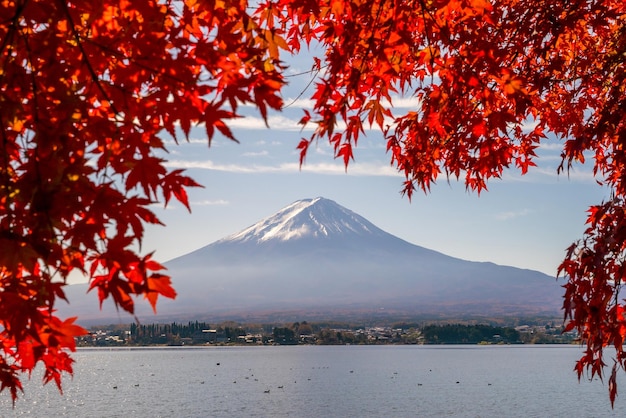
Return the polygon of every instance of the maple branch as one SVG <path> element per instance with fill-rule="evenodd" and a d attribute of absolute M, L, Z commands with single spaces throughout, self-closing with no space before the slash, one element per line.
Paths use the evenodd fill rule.
<path fill-rule="evenodd" d="M 109 104 L 110 108 L 116 116 L 121 115 L 115 104 L 110 98 L 108 94 L 105 90 L 102 84 L 102 81 L 95 71 L 89 60 L 88 56 L 83 46 L 83 40 L 78 32 L 66 2 L 63 0 L 59 0 L 59 2 L 62 6 L 63 11 L 68 21 L 72 34 L 81 53 L 81 59 L 87 68 L 92 80 L 96 85 L 97 88 L 103 96 L 105 101 Z M 108 164 L 104 171 L 103 169 L 100 174 L 102 183 L 110 177 L 108 173 Z M 112 155 L 109 148 L 105 151 L 108 155 Z"/>
<path fill-rule="evenodd" d="M 420 7 L 423 23 L 424 21 L 424 32 L 426 39 L 429 52 L 430 70 L 431 84 L 434 83 L 434 76 L 435 60 L 432 46 L 432 42 L 430 38 L 429 32 L 426 26 L 426 14 L 428 13 L 430 20 L 435 26 L 439 27 L 439 26 L 428 9 L 426 4 L 424 0 L 420 0 Z"/>
<path fill-rule="evenodd" d="M 28 60 L 29 71 L 32 94 L 33 94 L 32 103 L 34 125 L 38 131 L 40 126 L 39 111 L 39 90 L 37 86 L 37 80 L 36 75 L 37 71 L 34 60 L 32 58 L 32 51 L 27 34 L 20 30 L 19 33 L 22 35 Z M 44 182 L 38 161 L 39 161 L 39 146 L 36 144 L 33 150 L 37 163 L 33 164 L 35 173 L 39 186 L 36 190 L 32 200 L 30 203 L 30 209 L 38 214 L 43 212 L 48 225 L 52 229 L 52 225 L 48 211 L 45 206 L 42 212 L 41 207 L 37 207 L 36 201 L 41 192 L 42 186 Z M 43 245 L 39 245 L 39 243 L 35 243 L 32 247 L 39 252 Z M 33 229 L 30 235 L 37 237 L 40 231 Z M 47 254 L 39 253 L 43 255 Z"/>
<path fill-rule="evenodd" d="M 143 64 L 134 59 L 116 50 L 112 49 L 105 45 L 101 44 L 97 42 L 92 39 L 85 39 L 84 41 L 89 43 L 114 56 L 117 58 L 128 61 L 139 68 L 146 70 L 150 73 L 159 75 L 167 79 L 178 82 L 185 86 L 191 86 L 192 84 L 180 78 L 175 76 L 170 73 L 165 71 L 166 69 L 164 66 L 159 69 Z"/>
<path fill-rule="evenodd" d="M 4 123 L 4 119 L 1 110 L 0 112 L 0 127 L 2 131 L 2 160 L 3 166 L 0 174 L 4 190 L 0 193 L 6 198 L 3 210 L 5 212 L 0 215 L 0 219 L 13 214 L 12 205 L 9 200 L 11 193 L 11 184 L 10 180 L 9 167 L 8 140 Z M 1 234 L 5 230 L 0 230 Z M 8 222 L 9 226 L 12 222 Z"/>
<path fill-rule="evenodd" d="M 9 141 L 7 137 L 7 129 L 4 124 L 4 117 L 0 108 L 0 122 L 2 130 L 2 142 L 3 164 L 2 178 L 6 191 L 6 195 L 10 196 L 10 184 L 8 172 L 9 172 L 9 162 L 8 145 Z M 10 50 L 5 56 L 4 52 L 5 48 L 13 49 L 13 38 L 14 38 L 18 20 L 22 13 L 24 5 L 21 5 L 21 7 L 17 9 L 15 14 L 12 19 L 12 22 L 8 29 L 7 34 L 2 41 L 0 48 L 0 54 L 4 55 L 5 62 L 9 63 L 11 55 Z M 0 86 L 3 82 L 6 72 L 2 71 L 0 74 Z M 7 204 L 7 210 L 10 205 Z"/>
<path fill-rule="evenodd" d="M 365 64 L 368 57 L 373 50 L 374 41 L 375 37 L 375 31 L 372 30 L 370 36 L 368 40 L 368 47 L 363 57 L 359 71 L 360 74 L 362 74 L 365 68 Z M 387 0 L 380 0 L 377 11 L 376 16 L 372 25 L 370 26 L 373 28 L 378 28 L 378 25 L 383 5 Z"/>
<path fill-rule="evenodd" d="M 4 38 L 2 43 L 0 46 L 0 53 L 4 53 L 3 52 L 8 45 L 11 49 L 13 45 L 11 41 L 14 35 L 18 25 L 19 20 L 23 13 L 25 7 L 28 0 L 25 0 L 21 5 L 16 8 L 16 12 L 13 17 L 6 21 L 11 21 L 8 31 L 8 35 Z M 11 55 L 7 54 L 7 58 Z"/>
<path fill-rule="evenodd" d="M 67 4 L 64 0 L 59 0 L 59 2 L 62 6 L 64 12 L 67 19 L 78 48 L 79 48 L 83 62 L 87 68 L 93 81 L 110 106 L 112 111 L 118 116 L 120 113 L 102 85 L 101 81 L 90 62 L 82 43 L 83 42 L 77 30 Z"/>
<path fill-rule="evenodd" d="M 30 78 L 33 96 L 33 117 L 35 126 L 39 125 L 38 104 L 38 90 L 36 82 L 36 73 L 35 66 L 34 62 L 32 58 L 32 52 L 28 40 L 28 36 L 21 30 L 18 32 L 22 35 L 24 43 L 28 58 L 28 66 L 30 66 Z"/>
<path fill-rule="evenodd" d="M 304 94 L 312 84 L 313 83 L 320 72 L 322 68 L 327 68 L 327 64 L 326 66 L 318 68 L 317 70 L 311 70 L 296 74 L 292 75 L 292 76 L 308 74 L 315 72 L 313 76 L 306 85 L 301 91 L 291 102 L 286 105 L 283 106 L 283 110 L 290 107 L 296 103 Z"/>
<path fill-rule="evenodd" d="M 35 163 L 33 164 L 38 184 L 30 203 L 30 210 L 36 213 L 36 217 L 43 217 L 42 222 L 33 225 L 30 235 L 32 241 L 31 246 L 44 260 L 43 267 L 45 271 L 49 274 L 50 270 L 47 260 L 50 250 L 49 242 L 55 234 L 55 229 L 50 214 L 50 206 L 49 202 L 52 198 L 50 191 L 46 191 L 44 186 L 46 182 L 42 175 L 40 164 L 40 158 L 39 145 L 37 142 L 33 149 Z M 27 34 L 22 31 L 19 31 L 23 38 L 30 68 L 30 74 L 33 99 L 33 113 L 34 125 L 39 131 L 41 123 L 39 115 L 39 89 L 37 85 L 37 69 L 32 58 L 32 51 Z M 41 136 L 41 131 L 37 133 Z"/>

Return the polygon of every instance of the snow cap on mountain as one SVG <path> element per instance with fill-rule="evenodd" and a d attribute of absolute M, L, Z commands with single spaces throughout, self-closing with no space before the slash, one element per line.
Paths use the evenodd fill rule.
<path fill-rule="evenodd" d="M 307 237 L 316 237 L 321 238 L 342 235 L 367 235 L 384 233 L 382 231 L 364 218 L 328 199 L 319 197 L 312 199 L 305 199 L 294 202 L 276 213 L 237 233 L 220 240 L 219 242 L 264 242 L 272 240 L 280 241 L 295 240 Z"/>

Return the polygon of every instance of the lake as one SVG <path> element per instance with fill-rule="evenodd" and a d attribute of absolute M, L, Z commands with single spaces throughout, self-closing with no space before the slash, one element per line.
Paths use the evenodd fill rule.
<path fill-rule="evenodd" d="M 618 376 L 619 392 L 614 411 L 610 408 L 606 382 L 584 380 L 579 383 L 572 369 L 582 350 L 579 346 L 494 345 L 490 346 L 308 346 L 94 349 L 82 349 L 75 353 L 75 376 L 64 381 L 64 395 L 60 396 L 54 384 L 41 387 L 40 374 L 35 374 L 13 409 L 6 390 L 0 396 L 0 416 L 95 417 L 442 417 L 613 417 L 626 415 L 626 380 L 623 372 Z"/>

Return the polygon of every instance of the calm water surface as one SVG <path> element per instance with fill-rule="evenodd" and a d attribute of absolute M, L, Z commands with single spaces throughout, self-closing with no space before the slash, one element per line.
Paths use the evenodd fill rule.
<path fill-rule="evenodd" d="M 626 378 L 619 376 L 620 392 L 614 411 L 610 408 L 606 385 L 599 381 L 578 383 L 572 368 L 582 349 L 575 346 L 319 346 L 120 349 L 112 350 L 83 349 L 76 353 L 75 377 L 64 382 L 64 395 L 60 396 L 54 385 L 41 386 L 40 375 L 34 375 L 14 409 L 5 391 L 0 396 L 0 416 L 71 417 L 577 417 L 609 417 L 626 416 Z"/>

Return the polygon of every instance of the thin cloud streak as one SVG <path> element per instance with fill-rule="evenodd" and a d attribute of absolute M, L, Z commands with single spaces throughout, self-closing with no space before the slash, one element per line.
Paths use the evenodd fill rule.
<path fill-rule="evenodd" d="M 170 168 L 201 169 L 243 174 L 278 173 L 308 173 L 332 175 L 378 176 L 390 176 L 397 177 L 401 175 L 392 167 L 387 165 L 371 163 L 353 163 L 349 165 L 347 172 L 344 165 L 339 163 L 321 163 L 303 164 L 301 168 L 297 162 L 291 163 L 285 163 L 273 166 L 272 165 L 244 164 L 220 164 L 209 160 L 203 161 L 187 161 L 176 160 L 165 163 Z"/>
<path fill-rule="evenodd" d="M 376 176 L 401 177 L 400 173 L 391 165 L 381 162 L 351 162 L 347 171 L 341 162 L 324 162 L 306 163 L 300 166 L 298 162 L 290 162 L 273 165 L 265 164 L 245 164 L 233 163 L 229 164 L 216 162 L 209 160 L 199 161 L 171 160 L 164 164 L 170 168 L 197 169 L 243 174 L 282 173 L 307 173 L 333 175 Z M 529 170 L 528 174 L 522 175 L 517 170 L 510 170 L 502 176 L 501 182 L 516 182 L 539 183 L 553 182 L 556 180 L 583 183 L 596 183 L 597 179 L 590 170 L 571 170 L 567 173 L 558 174 L 554 167 L 534 167 Z M 324 151 L 316 151 L 322 153 Z"/>
<path fill-rule="evenodd" d="M 208 200 L 194 201 L 190 202 L 191 206 L 219 206 L 230 205 L 230 202 L 226 200 L 220 199 L 216 200 Z"/>
<path fill-rule="evenodd" d="M 523 210 L 513 211 L 509 211 L 500 213 L 496 215 L 496 219 L 500 221 L 505 221 L 521 217 L 526 216 L 532 213 L 532 211 L 528 209 L 521 209 Z"/>
<path fill-rule="evenodd" d="M 419 108 L 420 104 L 418 99 L 414 97 L 409 97 L 391 96 L 391 103 L 387 100 L 382 100 L 380 104 L 388 108 L 398 109 L 402 108 L 411 109 L 415 109 Z M 315 102 L 314 100 L 306 98 L 288 98 L 284 101 L 287 105 L 286 108 L 300 108 L 309 110 L 313 109 Z"/>
<path fill-rule="evenodd" d="M 254 152 L 244 152 L 242 155 L 242 156 L 247 157 L 259 157 L 268 156 L 269 154 L 270 153 L 266 150 L 262 150 L 264 151 Z"/>
<path fill-rule="evenodd" d="M 529 168 L 528 173 L 523 176 L 518 169 L 510 169 L 503 174 L 502 179 L 503 182 L 517 182 L 538 183 L 542 183 L 558 181 L 566 181 L 580 183 L 596 183 L 598 179 L 590 169 L 578 169 L 572 168 L 568 173 L 567 171 L 559 173 L 558 174 L 556 166 L 540 166 Z"/>
<path fill-rule="evenodd" d="M 172 212 L 172 211 L 187 210 L 186 207 L 176 200 L 170 200 L 166 206 L 163 202 L 156 202 L 149 205 L 153 210 Z M 216 200 L 204 200 L 190 201 L 189 203 L 191 207 L 212 206 L 227 206 L 231 204 L 229 201 L 221 199 Z"/>
<path fill-rule="evenodd" d="M 286 131 L 290 131 L 313 130 L 314 128 L 312 124 L 309 126 L 304 127 L 298 123 L 299 119 L 291 119 L 283 115 L 268 116 L 267 126 L 263 119 L 259 117 L 251 116 L 226 121 L 227 125 L 233 129 L 242 129 L 267 130 L 268 125 L 270 129 Z"/>
<path fill-rule="evenodd" d="M 562 151 L 564 146 L 563 143 L 557 142 L 550 143 L 548 142 L 543 142 L 537 147 L 541 150 L 556 151 Z"/>
<path fill-rule="evenodd" d="M 314 131 L 317 126 L 315 122 L 309 122 L 304 126 L 298 123 L 300 118 L 290 118 L 283 115 L 269 116 L 267 126 L 263 119 L 255 116 L 248 116 L 238 119 L 234 119 L 226 121 L 227 125 L 232 129 L 253 130 L 263 130 L 267 131 L 269 125 L 269 130 L 290 131 L 306 131 L 310 132 Z M 365 131 L 380 131 L 379 127 L 375 123 L 371 126 L 367 121 L 362 124 Z M 345 130 L 347 126 L 343 120 L 337 120 L 335 127 L 335 131 L 339 132 Z M 386 116 L 384 118 L 384 125 L 394 126 L 395 122 L 394 118 Z"/>

